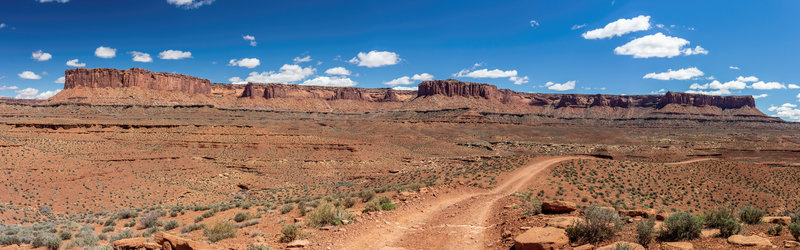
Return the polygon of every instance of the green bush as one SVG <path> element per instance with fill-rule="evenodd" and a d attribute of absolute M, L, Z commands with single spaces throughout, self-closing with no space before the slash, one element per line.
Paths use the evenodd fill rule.
<path fill-rule="evenodd" d="M 282 206 L 280 210 L 281 214 L 285 214 L 290 212 L 295 209 L 293 204 L 287 204 L 283 206 Z"/>
<path fill-rule="evenodd" d="M 538 198 L 534 198 L 532 193 L 526 193 L 523 195 L 519 195 L 519 199 L 520 198 L 522 202 L 523 214 L 530 215 L 537 215 L 542 213 L 542 202 L 543 201 Z"/>
<path fill-rule="evenodd" d="M 764 216 L 765 212 L 757 208 L 751 206 L 747 206 L 743 208 L 742 208 L 739 214 L 740 220 L 745 223 L 753 225 L 753 224 L 757 224 L 761 222 L 761 218 Z"/>
<path fill-rule="evenodd" d="M 370 190 L 362 190 L 356 195 L 361 198 L 363 202 L 367 202 L 374 198 L 374 197 L 376 194 L 374 191 Z"/>
<path fill-rule="evenodd" d="M 251 215 L 248 213 L 238 212 L 234 217 L 234 221 L 237 221 L 235 222 L 240 223 L 251 218 Z"/>
<path fill-rule="evenodd" d="M 709 228 L 719 228 L 725 223 L 727 223 L 727 220 L 735 220 L 734 214 L 732 208 L 721 207 L 716 208 L 716 209 L 709 211 L 705 213 L 704 218 L 705 225 Z"/>
<path fill-rule="evenodd" d="M 658 234 L 661 241 L 672 241 L 691 240 L 699 237 L 703 226 L 703 222 L 695 216 L 688 213 L 676 213 L 667 218 L 664 223 L 664 229 Z"/>
<path fill-rule="evenodd" d="M 205 224 L 193 224 L 191 225 L 187 225 L 181 228 L 180 232 L 183 233 L 187 233 L 201 229 L 205 228 Z"/>
<path fill-rule="evenodd" d="M 136 225 L 136 221 L 134 220 L 133 220 L 129 221 L 130 222 L 124 224 L 125 227 L 134 227 Z"/>
<path fill-rule="evenodd" d="M 106 233 L 115 231 L 115 228 L 113 226 L 109 226 L 104 228 L 103 227 L 102 233 Z"/>
<path fill-rule="evenodd" d="M 215 215 L 217 213 L 213 210 L 210 210 L 205 212 L 201 215 L 203 218 L 209 218 Z"/>
<path fill-rule="evenodd" d="M 179 227 L 179 223 L 175 220 L 171 220 L 164 223 L 163 228 L 168 231 L 176 228 Z"/>
<path fill-rule="evenodd" d="M 148 213 L 140 218 L 139 220 L 139 224 L 142 229 L 148 228 L 155 227 L 159 226 L 159 222 L 158 219 L 160 216 L 160 212 L 156 211 L 151 211 L 153 212 Z"/>
<path fill-rule="evenodd" d="M 290 242 L 299 238 L 300 234 L 300 230 L 296 225 L 292 224 L 288 224 L 283 226 L 281 232 L 283 235 L 280 240 L 282 242 Z"/>
<path fill-rule="evenodd" d="M 791 214 L 790 215 L 791 219 L 791 223 L 800 223 L 800 209 L 798 212 Z"/>
<path fill-rule="evenodd" d="M 211 242 L 216 242 L 224 239 L 233 238 L 236 236 L 236 232 L 237 226 L 229 222 L 218 222 L 210 227 L 205 229 L 204 234 Z"/>
<path fill-rule="evenodd" d="M 123 219 L 134 218 L 138 216 L 138 214 L 135 210 L 131 209 L 123 209 L 119 211 L 118 211 L 114 217 L 118 219 Z"/>
<path fill-rule="evenodd" d="M 354 206 L 357 202 L 358 201 L 354 198 L 350 197 L 343 199 L 343 206 L 346 208 L 350 208 Z"/>
<path fill-rule="evenodd" d="M 390 198 L 385 196 L 381 196 L 380 198 L 379 196 L 378 202 L 382 210 L 387 210 L 385 211 L 393 210 L 395 209 L 395 205 L 392 202 Z"/>
<path fill-rule="evenodd" d="M 621 242 L 614 245 L 614 247 L 610 249 L 613 250 L 635 250 L 636 248 L 632 245 L 627 243 Z"/>
<path fill-rule="evenodd" d="M 123 239 L 133 238 L 133 232 L 129 229 L 123 229 L 116 235 L 111 237 L 113 242 L 121 239 Z"/>
<path fill-rule="evenodd" d="M 583 212 L 585 220 L 576 222 L 574 225 L 566 228 L 567 234 L 571 242 L 576 242 L 582 244 L 601 242 L 612 238 L 619 229 L 620 227 L 620 220 L 618 214 L 613 211 L 595 206 L 591 206 L 586 208 Z"/>
<path fill-rule="evenodd" d="M 379 202 L 377 201 L 372 201 L 365 203 L 365 205 L 363 211 L 364 212 L 376 212 L 381 210 L 381 206 Z"/>
<path fill-rule="evenodd" d="M 775 236 L 779 236 L 783 229 L 783 226 L 781 225 L 776 225 L 772 227 L 771 227 L 767 230 L 767 234 L 770 235 Z"/>
<path fill-rule="evenodd" d="M 197 223 L 202 221 L 205 219 L 201 216 L 197 216 L 196 218 L 195 216 L 194 223 Z"/>
<path fill-rule="evenodd" d="M 46 233 L 48 234 L 42 234 L 34 238 L 32 242 L 31 243 L 33 247 L 33 248 L 37 248 L 44 247 L 50 250 L 55 250 L 59 249 L 62 243 L 62 240 L 54 234 L 50 233 Z"/>
<path fill-rule="evenodd" d="M 247 246 L 247 250 L 272 250 L 272 247 L 267 245 L 252 245 L 252 244 Z"/>
<path fill-rule="evenodd" d="M 340 207 L 336 207 L 329 203 L 325 202 L 320 205 L 315 209 L 311 211 L 308 215 L 308 219 L 309 225 L 317 227 L 328 225 L 336 225 L 340 224 L 342 220 L 348 220 L 353 218 L 354 216 L 345 209 Z"/>
<path fill-rule="evenodd" d="M 720 235 L 718 236 L 726 238 L 739 233 L 741 231 L 742 227 L 734 218 L 726 218 L 719 224 Z"/>
<path fill-rule="evenodd" d="M 800 240 L 800 222 L 794 222 L 796 223 L 791 223 L 788 227 L 791 234 L 796 240 Z"/>
<path fill-rule="evenodd" d="M 60 234 L 58 235 L 61 240 L 68 240 L 72 238 L 72 233 L 68 231 L 65 230 L 58 233 Z"/>
<path fill-rule="evenodd" d="M 638 222 L 636 226 L 637 234 L 637 239 L 638 243 L 644 246 L 648 246 L 651 241 L 654 231 L 654 226 L 655 224 L 653 220 L 643 220 Z"/>

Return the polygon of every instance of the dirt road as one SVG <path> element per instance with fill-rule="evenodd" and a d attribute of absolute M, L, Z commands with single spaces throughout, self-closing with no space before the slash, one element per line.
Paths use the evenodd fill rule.
<path fill-rule="evenodd" d="M 481 249 L 489 247 L 483 232 L 492 225 L 487 225 L 487 220 L 493 204 L 503 197 L 514 193 L 544 174 L 547 168 L 563 161 L 588 157 L 564 156 L 566 157 L 552 157 L 539 159 L 513 172 L 495 188 L 484 192 L 468 192 L 443 196 L 442 198 L 426 200 L 417 208 L 400 211 L 379 221 L 366 223 L 359 228 L 356 237 L 349 237 L 333 244 L 329 249 Z"/>

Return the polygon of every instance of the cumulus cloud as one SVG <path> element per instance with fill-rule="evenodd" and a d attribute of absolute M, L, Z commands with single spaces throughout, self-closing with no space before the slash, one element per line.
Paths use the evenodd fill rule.
<path fill-rule="evenodd" d="M 304 81 L 301 85 L 321 86 L 344 87 L 351 87 L 357 85 L 357 82 L 353 81 L 349 78 L 332 77 L 324 76 L 318 76 L 318 77 Z"/>
<path fill-rule="evenodd" d="M 232 84 L 247 84 L 247 81 L 246 81 L 239 77 L 232 77 L 227 80 Z"/>
<path fill-rule="evenodd" d="M 43 50 L 39 50 L 32 53 L 32 59 L 39 61 L 47 61 L 51 59 L 52 57 L 52 55 L 48 53 L 41 51 Z"/>
<path fill-rule="evenodd" d="M 178 50 L 167 50 L 159 53 L 159 58 L 165 60 L 178 60 L 192 57 L 192 53 L 190 52 L 186 52 Z"/>
<path fill-rule="evenodd" d="M 576 30 L 581 29 L 587 26 L 586 24 L 579 24 L 581 25 L 576 24 L 572 26 L 571 29 L 572 30 Z"/>
<path fill-rule="evenodd" d="M 413 75 L 411 79 L 419 81 L 429 81 L 434 79 L 434 76 L 430 74 L 426 73 L 421 73 L 423 74 L 417 74 Z"/>
<path fill-rule="evenodd" d="M 23 79 L 36 80 L 43 78 L 39 75 L 38 75 L 31 71 L 25 71 L 23 72 L 18 74 L 19 78 Z"/>
<path fill-rule="evenodd" d="M 800 85 L 794 84 L 788 84 L 788 88 L 791 89 L 800 89 Z"/>
<path fill-rule="evenodd" d="M 729 69 L 738 70 L 740 70 L 740 68 L 736 66 L 729 66 Z"/>
<path fill-rule="evenodd" d="M 715 95 L 729 95 L 733 93 L 729 90 L 741 90 L 747 88 L 747 82 L 736 80 L 730 81 L 723 83 L 717 80 L 715 80 L 709 83 L 703 84 L 694 83 L 690 86 L 690 90 L 685 92 L 690 93 L 698 94 Z"/>
<path fill-rule="evenodd" d="M 354 57 L 348 61 L 353 64 L 357 64 L 358 66 L 362 66 L 370 68 L 394 65 L 400 62 L 400 58 L 398 54 L 394 52 L 384 51 L 374 51 L 374 50 L 367 53 L 359 52 L 356 57 Z"/>
<path fill-rule="evenodd" d="M 515 84 L 520 84 L 527 83 L 529 79 L 527 76 L 518 77 L 518 72 L 515 70 L 511 70 L 505 71 L 497 69 L 492 70 L 484 69 L 477 70 L 471 71 L 468 69 L 464 69 L 453 75 L 456 77 L 484 78 L 507 78 Z"/>
<path fill-rule="evenodd" d="M 312 61 L 310 54 L 309 56 L 301 57 L 296 57 L 292 60 L 296 63 L 295 64 L 303 63 L 304 62 L 308 62 Z"/>
<path fill-rule="evenodd" d="M 635 39 L 619 47 L 615 48 L 614 52 L 618 55 L 630 55 L 636 58 L 664 57 L 671 58 L 676 56 L 685 55 L 708 54 L 708 51 L 699 46 L 693 48 L 683 48 L 691 42 L 681 38 L 668 36 L 658 33 Z"/>
<path fill-rule="evenodd" d="M 251 72 L 245 80 L 249 82 L 260 83 L 293 83 L 304 79 L 314 74 L 316 70 L 312 67 L 308 67 L 304 68 L 298 65 L 284 64 L 279 70 L 279 72 L 270 71 L 268 72 Z"/>
<path fill-rule="evenodd" d="M 565 91 L 574 89 L 576 85 L 576 81 L 568 81 L 564 83 L 560 83 L 548 82 L 545 85 L 548 89 L 558 91 Z"/>
<path fill-rule="evenodd" d="M 116 50 L 117 49 L 108 47 L 100 46 L 95 50 L 95 54 L 97 57 L 106 59 L 113 58 L 116 56 Z"/>
<path fill-rule="evenodd" d="M 84 63 L 79 62 L 79 59 L 73 59 L 66 62 L 66 65 L 72 67 L 84 67 L 87 65 Z"/>
<path fill-rule="evenodd" d="M 250 35 L 243 35 L 242 38 L 247 41 L 249 41 L 250 46 L 254 46 L 253 47 L 257 46 L 257 42 L 255 41 L 255 37 Z"/>
<path fill-rule="evenodd" d="M 153 61 L 152 57 L 147 53 L 135 51 L 130 51 L 132 52 L 128 52 L 132 55 L 132 60 L 135 62 L 149 63 Z"/>
<path fill-rule="evenodd" d="M 778 82 L 769 82 L 759 81 L 752 84 L 751 87 L 755 89 L 762 90 L 763 90 L 786 89 L 786 85 L 783 84 Z"/>
<path fill-rule="evenodd" d="M 18 94 L 14 98 L 21 99 L 47 99 L 53 96 L 61 91 L 59 88 L 59 90 L 55 90 L 43 92 L 39 93 L 41 92 L 37 89 L 33 88 L 27 88 L 20 90 L 14 92 Z"/>
<path fill-rule="evenodd" d="M 434 76 L 430 74 L 426 73 L 421 73 L 423 74 L 416 74 L 410 77 L 409 76 L 405 76 L 394 79 L 390 81 L 384 82 L 383 83 L 383 84 L 391 86 L 404 85 L 410 85 L 415 83 L 415 81 L 424 81 L 433 80 Z"/>
<path fill-rule="evenodd" d="M 695 67 L 690 68 L 686 68 L 673 71 L 674 70 L 670 69 L 666 72 L 658 73 L 649 73 L 644 76 L 643 79 L 669 80 L 686 80 L 705 75 L 704 72 Z"/>
<path fill-rule="evenodd" d="M 799 121 L 800 119 L 800 109 L 797 109 L 797 105 L 796 105 L 789 103 L 784 103 L 783 105 L 779 106 L 771 106 L 768 110 L 772 112 L 776 112 L 776 115 L 783 118 L 787 118 L 791 120 Z"/>
<path fill-rule="evenodd" d="M 4 86 L 0 86 L 0 91 L 9 90 L 15 90 L 19 88 L 16 86 L 8 86 L 2 85 Z"/>
<path fill-rule="evenodd" d="M 68 0 L 36 0 L 40 3 L 46 3 L 53 2 L 62 3 L 66 3 L 70 1 Z"/>
<path fill-rule="evenodd" d="M 212 3 L 216 0 L 167 0 L 168 3 L 171 4 L 181 7 L 189 9 L 194 9 L 204 5 L 207 5 Z"/>
<path fill-rule="evenodd" d="M 331 75 L 348 76 L 352 73 L 344 67 L 333 67 L 335 68 L 331 68 L 325 71 L 325 74 Z"/>
<path fill-rule="evenodd" d="M 752 96 L 754 99 L 758 99 L 768 97 L 768 94 L 760 94 L 758 95 L 752 95 Z"/>
<path fill-rule="evenodd" d="M 759 81 L 759 78 L 758 78 L 754 76 L 750 76 L 746 77 L 742 76 L 738 76 L 736 80 L 742 82 L 754 82 Z"/>
<path fill-rule="evenodd" d="M 583 38 L 588 39 L 598 39 L 611 38 L 615 36 L 621 36 L 628 33 L 647 30 L 651 28 L 650 20 L 651 16 L 645 16 L 641 15 L 635 18 L 627 19 L 620 19 L 608 24 L 603 28 L 588 31 L 582 34 Z"/>
<path fill-rule="evenodd" d="M 236 66 L 248 68 L 252 69 L 260 65 L 260 60 L 256 58 L 244 58 L 237 60 L 232 58 L 229 62 L 229 66 Z"/>
<path fill-rule="evenodd" d="M 400 91 L 416 91 L 418 90 L 418 86 L 409 87 L 405 86 L 395 86 L 397 87 L 393 87 L 392 89 Z"/>
<path fill-rule="evenodd" d="M 61 77 L 59 77 L 56 81 L 55 79 L 54 83 L 64 84 L 65 82 L 65 77 L 63 76 Z"/>
<path fill-rule="evenodd" d="M 540 25 L 538 21 L 534 20 L 530 20 L 530 25 L 531 27 L 535 27 Z"/>
<path fill-rule="evenodd" d="M 727 89 L 721 89 L 717 90 L 689 90 L 685 92 L 688 93 L 695 94 L 714 95 L 718 96 L 721 95 L 730 95 L 731 93 L 731 91 Z"/>

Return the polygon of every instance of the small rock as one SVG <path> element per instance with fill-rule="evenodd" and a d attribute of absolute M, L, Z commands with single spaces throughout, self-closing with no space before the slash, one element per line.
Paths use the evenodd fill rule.
<path fill-rule="evenodd" d="M 324 227 L 320 227 L 319 230 L 324 231 L 328 231 L 334 228 L 331 226 L 322 226 Z"/>
<path fill-rule="evenodd" d="M 766 247 L 770 247 L 772 246 L 771 242 L 767 239 L 759 236 L 750 236 L 736 235 L 728 237 L 727 241 L 731 244 L 741 246 L 749 246 Z"/>
<path fill-rule="evenodd" d="M 388 172 L 394 174 L 395 173 L 399 173 L 400 171 L 396 169 L 391 169 L 393 170 L 389 170 Z"/>
<path fill-rule="evenodd" d="M 288 242 L 287 248 L 304 248 L 311 243 L 307 240 L 295 240 L 289 243 Z"/>
<path fill-rule="evenodd" d="M 599 250 L 608 250 L 619 249 L 619 245 L 624 246 L 626 245 L 630 247 L 624 249 L 642 250 L 646 250 L 642 245 L 635 243 L 621 241 L 605 246 L 597 248 Z"/>
<path fill-rule="evenodd" d="M 590 244 L 587 244 L 579 246 L 573 248 L 573 250 L 593 250 L 594 248 L 594 246 Z"/>
<path fill-rule="evenodd" d="M 302 222 L 306 219 L 304 218 L 294 218 L 294 221 L 295 223 Z"/>
<path fill-rule="evenodd" d="M 347 225 L 351 223 L 349 220 L 343 220 L 340 222 L 344 225 Z"/>
<path fill-rule="evenodd" d="M 521 229 L 519 230 L 528 230 L 532 228 L 528 226 L 523 226 L 519 228 Z"/>
<path fill-rule="evenodd" d="M 761 221 L 765 223 L 772 223 L 776 224 L 787 225 L 791 223 L 791 217 L 785 216 L 783 217 L 762 217 L 762 219 Z"/>
<path fill-rule="evenodd" d="M 584 221 L 582 220 L 584 219 L 577 217 L 556 217 L 552 218 L 548 218 L 546 221 L 546 225 L 551 227 L 555 227 L 565 229 L 568 227 L 573 226 L 575 223 Z"/>
<path fill-rule="evenodd" d="M 692 244 L 688 242 L 667 242 L 663 244 L 663 249 L 668 250 L 690 250 L 694 249 Z"/>
<path fill-rule="evenodd" d="M 502 236 L 502 238 L 506 239 L 504 238 L 508 238 L 512 236 L 512 233 L 510 231 L 506 230 L 504 231 L 503 232 L 501 236 Z"/>
<path fill-rule="evenodd" d="M 800 247 L 800 242 L 788 240 L 784 242 L 784 247 L 787 248 L 795 248 Z"/>

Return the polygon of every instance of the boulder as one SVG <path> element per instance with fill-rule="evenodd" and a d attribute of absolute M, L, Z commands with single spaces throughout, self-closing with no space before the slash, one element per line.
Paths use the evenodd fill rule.
<path fill-rule="evenodd" d="M 620 245 L 626 245 L 630 247 L 626 249 L 641 250 L 647 250 L 642 245 L 635 243 L 620 241 L 618 242 L 612 243 L 612 244 L 597 248 L 599 250 L 610 250 L 617 249 L 619 244 Z"/>
<path fill-rule="evenodd" d="M 667 242 L 663 244 L 662 249 L 669 250 L 690 250 L 694 249 L 692 244 L 688 242 Z"/>
<path fill-rule="evenodd" d="M 573 250 L 592 250 L 596 248 L 593 245 L 589 244 L 584 244 L 586 245 L 577 246 L 579 247 L 574 247 Z"/>
<path fill-rule="evenodd" d="M 569 213 L 573 211 L 577 210 L 577 206 L 574 202 L 562 201 L 548 201 L 542 203 L 542 211 L 546 213 Z"/>
<path fill-rule="evenodd" d="M 291 242 L 290 241 L 287 245 L 287 248 L 304 248 L 310 244 L 311 243 L 307 240 L 295 240 Z"/>
<path fill-rule="evenodd" d="M 210 249 L 217 249 L 205 243 L 195 241 L 183 238 L 163 232 L 159 232 L 153 235 L 153 240 L 159 244 L 165 250 L 187 250 Z"/>
<path fill-rule="evenodd" d="M 762 217 L 762 219 L 761 221 L 765 223 L 772 223 L 776 224 L 787 225 L 791 223 L 791 217 L 785 216 L 783 217 Z"/>
<path fill-rule="evenodd" d="M 148 242 L 146 238 L 139 237 L 136 238 L 121 239 L 113 242 L 112 245 L 114 249 L 136 249 L 157 250 L 161 250 L 162 246 L 156 243 L 152 242 Z"/>
<path fill-rule="evenodd" d="M 710 238 L 718 236 L 720 234 L 720 230 L 718 229 L 702 229 L 700 237 L 703 238 Z"/>
<path fill-rule="evenodd" d="M 566 234 L 566 231 L 562 229 L 550 227 L 533 227 L 522 234 L 515 237 L 514 240 L 515 241 L 514 248 L 517 250 L 560 249 L 565 247 L 569 244 L 569 239 Z"/>
<path fill-rule="evenodd" d="M 767 247 L 773 246 L 769 239 L 754 235 L 750 236 L 737 235 L 733 235 L 727 239 L 728 243 L 739 246 L 744 246 Z"/>
<path fill-rule="evenodd" d="M 787 248 L 800 248 L 800 242 L 788 240 L 784 242 L 784 247 Z"/>
<path fill-rule="evenodd" d="M 573 225 L 578 221 L 582 222 L 585 220 L 581 218 L 569 216 L 570 217 L 561 217 L 547 218 L 546 221 L 546 225 L 550 227 L 553 227 L 565 229 Z"/>

